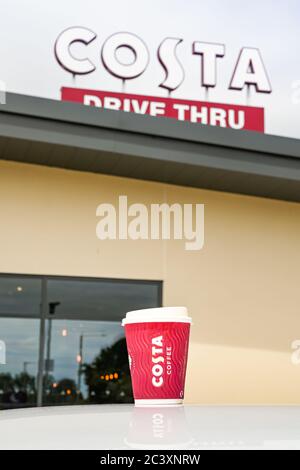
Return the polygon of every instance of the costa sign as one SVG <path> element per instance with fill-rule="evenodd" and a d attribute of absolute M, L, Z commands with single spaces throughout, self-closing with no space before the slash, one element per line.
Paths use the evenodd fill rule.
<path fill-rule="evenodd" d="M 168 91 L 168 98 L 70 87 L 61 87 L 61 99 L 76 102 L 95 107 L 168 117 L 183 121 L 264 132 L 264 108 L 202 101 L 175 99 L 170 95 L 181 86 L 188 71 L 177 55 L 184 40 L 178 37 L 165 37 L 158 45 L 154 55 L 150 54 L 147 44 L 138 36 L 129 32 L 118 32 L 107 37 L 99 47 L 98 60 L 92 60 L 90 45 L 97 40 L 97 33 L 85 27 L 72 27 L 63 31 L 56 40 L 54 49 L 57 61 L 62 68 L 73 75 L 86 75 L 96 73 L 101 68 L 124 83 L 142 76 L 156 59 L 164 72 L 164 79 L 156 85 Z M 254 89 L 256 93 L 271 93 L 271 86 L 259 49 L 250 47 L 242 47 L 233 65 L 231 77 L 227 85 L 228 90 Z M 193 41 L 190 46 L 190 53 L 195 59 L 196 66 L 193 72 L 198 69 L 199 77 L 199 87 L 203 87 L 207 90 L 218 86 L 217 64 L 226 57 L 225 44 Z M 80 55 L 76 45 L 81 44 Z"/>
<path fill-rule="evenodd" d="M 132 80 L 142 75 L 150 64 L 150 54 L 146 43 L 137 35 L 127 32 L 119 32 L 111 35 L 103 42 L 99 55 L 99 63 L 94 63 L 89 57 L 88 46 L 98 38 L 96 32 L 84 27 L 71 27 L 62 32 L 58 37 L 55 43 L 55 55 L 58 62 L 65 70 L 75 75 L 89 74 L 95 72 L 101 64 L 110 74 L 123 80 Z M 257 48 L 243 47 L 240 52 L 234 65 L 231 79 L 228 85 L 228 89 L 235 90 L 243 90 L 245 86 L 253 86 L 258 93 L 270 93 L 272 89 L 260 52 Z M 183 38 L 165 37 L 157 47 L 157 59 L 165 73 L 165 79 L 157 85 L 171 92 L 179 88 L 184 79 L 186 72 L 184 66 L 177 56 L 177 50 L 182 42 Z M 216 66 L 217 62 L 225 57 L 225 44 L 194 41 L 191 45 L 191 53 L 199 61 L 200 75 L 200 86 L 207 87 L 217 87 L 217 79 Z M 85 58 L 77 57 L 72 50 L 75 43 L 80 43 L 86 46 Z M 130 62 L 124 63 L 120 57 L 119 51 L 125 47 L 132 55 Z"/>

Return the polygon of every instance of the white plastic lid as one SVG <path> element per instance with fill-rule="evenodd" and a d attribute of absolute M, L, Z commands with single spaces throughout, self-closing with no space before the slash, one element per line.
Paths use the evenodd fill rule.
<path fill-rule="evenodd" d="M 154 308 L 144 309 L 127 312 L 126 317 L 122 321 L 122 325 L 131 323 L 154 322 L 159 321 L 180 322 L 184 322 L 191 323 L 191 319 L 188 315 L 187 308 L 185 307 L 161 307 L 159 308 Z"/>

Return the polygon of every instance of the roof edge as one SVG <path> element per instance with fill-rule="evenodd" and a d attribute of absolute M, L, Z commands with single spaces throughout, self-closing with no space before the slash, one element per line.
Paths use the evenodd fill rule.
<path fill-rule="evenodd" d="M 164 137 L 179 140 L 237 149 L 266 153 L 274 155 L 291 157 L 300 159 L 300 139 L 277 136 L 251 131 L 230 129 L 178 121 L 174 119 L 137 114 L 91 107 L 82 104 L 13 93 L 6 93 L 6 104 L 0 105 L 0 113 L 17 115 L 77 124 L 86 126 L 103 128 L 146 135 L 154 137 Z"/>

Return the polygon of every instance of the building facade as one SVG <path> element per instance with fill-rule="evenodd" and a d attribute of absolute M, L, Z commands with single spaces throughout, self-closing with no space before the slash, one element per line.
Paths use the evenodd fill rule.
<path fill-rule="evenodd" d="M 187 376 L 186 401 L 190 403 L 299 403 L 300 369 L 296 359 L 300 335 L 299 299 L 300 257 L 300 145 L 298 140 L 198 125 L 119 112 L 88 108 L 81 105 L 9 94 L 0 114 L 0 202 L 1 208 L 0 255 L 0 339 L 6 347 L 6 364 L 0 365 L 1 390 L 3 406 L 7 407 L 61 403 L 130 401 L 132 397 L 121 320 L 128 309 L 164 305 L 186 305 L 193 319 Z M 134 240 L 130 239 L 100 240 L 96 237 L 97 208 L 102 202 L 117 206 L 120 195 L 126 195 L 129 204 L 205 204 L 204 248 L 192 251 L 185 250 L 184 240 Z"/>

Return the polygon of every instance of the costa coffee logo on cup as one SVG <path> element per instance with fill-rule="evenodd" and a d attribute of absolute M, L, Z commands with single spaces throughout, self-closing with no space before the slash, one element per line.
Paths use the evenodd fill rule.
<path fill-rule="evenodd" d="M 163 336 L 160 336 L 152 338 L 152 364 L 153 362 L 152 371 L 152 382 L 153 386 L 157 387 L 161 387 L 163 384 L 163 374 L 164 370 L 162 364 L 160 363 L 164 363 L 163 350 Z"/>
<path fill-rule="evenodd" d="M 97 69 L 100 63 L 112 75 L 124 81 L 134 79 L 142 75 L 148 67 L 150 62 L 150 55 L 148 47 L 141 38 L 131 32 L 118 32 L 111 35 L 103 42 L 99 52 L 99 61 L 92 60 L 89 47 L 97 38 L 97 33 L 85 27 L 70 27 L 62 32 L 58 37 L 55 43 L 55 56 L 59 64 L 67 71 L 75 75 L 91 74 Z M 227 87 L 231 90 L 243 90 L 245 86 L 251 85 L 258 93 L 272 93 L 271 85 L 259 49 L 251 47 L 242 47 L 233 65 L 231 78 Z M 169 93 L 177 89 L 185 79 L 185 69 L 184 65 L 177 55 L 177 51 L 181 46 L 183 39 L 179 37 L 166 37 L 159 43 L 155 56 L 165 73 L 165 78 L 158 86 L 167 89 Z M 200 72 L 200 86 L 207 88 L 214 88 L 217 84 L 217 62 L 225 57 L 225 45 L 221 43 L 210 43 L 197 40 L 191 43 L 190 52 L 198 62 L 196 66 Z M 85 48 L 79 52 L 73 47 L 77 44 Z"/>

